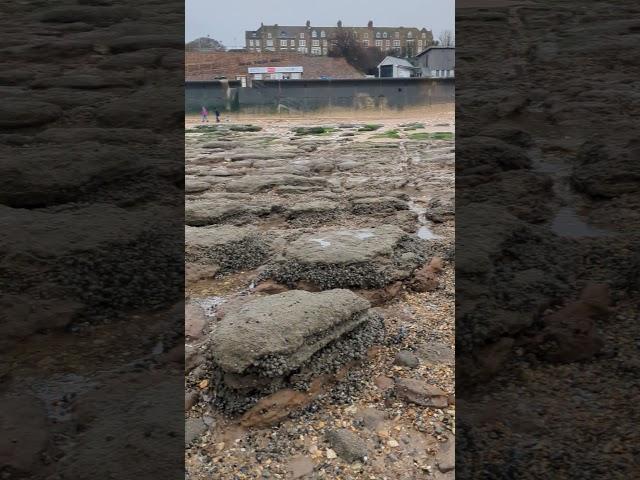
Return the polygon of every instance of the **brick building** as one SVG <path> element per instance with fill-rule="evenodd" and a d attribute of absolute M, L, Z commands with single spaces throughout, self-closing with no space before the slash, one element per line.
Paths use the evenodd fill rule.
<path fill-rule="evenodd" d="M 245 38 L 247 52 L 298 52 L 303 54 L 320 55 L 327 55 L 333 38 L 338 31 L 344 30 L 353 32 L 355 38 L 363 47 L 378 47 L 384 52 L 390 52 L 401 53 L 409 57 L 414 56 L 429 46 L 433 44 L 433 33 L 425 28 L 389 27 L 375 27 L 370 20 L 367 27 L 351 27 L 343 26 L 340 20 L 335 27 L 320 27 L 312 26 L 309 20 L 305 26 L 296 26 L 262 25 L 256 31 L 246 31 Z"/>

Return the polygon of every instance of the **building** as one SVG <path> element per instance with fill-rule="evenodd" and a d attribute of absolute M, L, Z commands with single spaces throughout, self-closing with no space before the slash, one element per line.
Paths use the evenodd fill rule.
<path fill-rule="evenodd" d="M 369 21 L 367 27 L 351 27 L 343 26 L 340 20 L 335 27 L 320 27 L 312 26 L 309 20 L 305 26 L 292 26 L 266 25 L 262 24 L 256 31 L 246 31 L 245 36 L 247 52 L 295 52 L 306 54 L 326 56 L 330 48 L 332 40 L 339 31 L 351 31 L 358 43 L 365 47 L 377 47 L 386 52 L 397 52 L 409 57 L 415 56 L 419 52 L 433 44 L 433 33 L 425 28 L 389 27 L 374 27 L 373 22 Z"/>
<path fill-rule="evenodd" d="M 381 78 L 408 78 L 421 76 L 421 68 L 413 65 L 407 60 L 400 58 L 390 56 L 386 56 L 378 66 L 378 76 Z"/>
<path fill-rule="evenodd" d="M 239 52 L 185 52 L 185 76 L 187 81 L 208 81 L 217 79 L 238 80 L 242 86 L 251 86 L 251 80 L 270 80 L 275 79 L 290 80 L 305 79 L 309 80 L 326 78 L 337 79 L 363 79 L 363 74 L 347 63 L 344 58 L 322 57 L 313 57 L 294 52 L 265 52 L 261 53 Z"/>
<path fill-rule="evenodd" d="M 455 63 L 455 47 L 448 47 L 430 46 L 416 56 L 416 62 L 421 68 L 423 77 L 439 78 L 446 77 L 454 77 Z"/>

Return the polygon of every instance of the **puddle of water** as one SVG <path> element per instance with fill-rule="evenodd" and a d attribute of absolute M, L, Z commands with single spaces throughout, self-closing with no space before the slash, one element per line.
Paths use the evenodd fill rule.
<path fill-rule="evenodd" d="M 214 317 L 216 313 L 218 307 L 226 301 L 223 297 L 215 297 L 207 297 L 198 299 L 194 299 L 194 302 L 201 306 L 204 312 L 205 316 L 210 317 Z"/>
<path fill-rule="evenodd" d="M 75 374 L 64 374 L 54 376 L 46 380 L 35 380 L 31 387 L 38 397 L 43 401 L 48 417 L 61 422 L 71 419 L 72 415 L 72 404 L 77 395 L 93 389 L 98 383 L 90 381 L 87 377 Z"/>
<path fill-rule="evenodd" d="M 581 219 L 579 217 L 577 213 L 570 207 L 562 207 L 553 220 L 551 226 L 551 230 L 556 234 L 563 237 L 575 238 L 588 237 L 600 237 L 613 235 L 613 233 L 608 231 L 596 228 L 589 225 Z"/>
<path fill-rule="evenodd" d="M 426 240 L 438 238 L 438 236 L 433 233 L 428 226 L 424 225 L 419 228 L 417 232 L 417 236 L 421 239 L 425 239 Z"/>
<path fill-rule="evenodd" d="M 416 235 L 421 239 L 427 240 L 436 239 L 440 237 L 433 233 L 426 218 L 426 209 L 420 207 L 413 201 L 409 201 L 408 204 L 409 210 L 417 214 L 419 227 Z"/>
<path fill-rule="evenodd" d="M 322 248 L 326 248 L 326 247 L 331 245 L 331 243 L 330 242 L 320 238 L 321 239 L 312 239 L 310 240 L 319 243 Z"/>

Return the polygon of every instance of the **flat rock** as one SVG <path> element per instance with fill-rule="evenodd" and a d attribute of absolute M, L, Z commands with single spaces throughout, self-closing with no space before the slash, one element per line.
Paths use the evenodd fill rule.
<path fill-rule="evenodd" d="M 259 266 L 266 260 L 270 250 L 268 244 L 262 240 L 257 230 L 252 227 L 238 227 L 227 225 L 222 226 L 200 227 L 185 227 L 185 258 L 189 262 L 218 265 L 222 270 L 233 271 L 245 268 L 253 268 Z"/>
<path fill-rule="evenodd" d="M 299 457 L 295 457 L 290 460 L 287 465 L 287 470 L 289 471 L 291 479 L 297 479 L 302 478 L 313 473 L 314 467 L 314 463 L 309 457 L 301 456 Z"/>
<path fill-rule="evenodd" d="M 226 185 L 227 192 L 234 192 L 255 193 L 272 189 L 279 186 L 326 186 L 328 183 L 326 179 L 317 177 L 308 177 L 296 175 L 278 174 L 274 175 L 248 175 L 238 179 L 234 179 Z"/>
<path fill-rule="evenodd" d="M 185 220 L 187 225 L 192 226 L 199 226 L 214 225 L 229 220 L 235 220 L 243 218 L 248 219 L 268 215 L 273 210 L 273 205 L 268 204 L 258 205 L 252 205 L 242 201 L 224 200 L 206 200 L 190 202 L 185 206 Z"/>
<path fill-rule="evenodd" d="M 351 209 L 355 214 L 372 213 L 387 213 L 402 210 L 408 210 L 408 203 L 396 197 L 389 196 L 387 197 L 382 197 L 362 198 L 353 200 Z"/>
<path fill-rule="evenodd" d="M 53 122 L 62 116 L 62 110 L 59 106 L 49 103 L 31 100 L 12 98 L 5 98 L 0 104 L 0 128 L 18 128 L 31 127 Z"/>
<path fill-rule="evenodd" d="M 288 208 L 286 214 L 287 218 L 293 218 L 306 215 L 321 214 L 327 214 L 336 212 L 339 208 L 339 203 L 326 200 L 316 200 L 313 201 L 295 204 Z"/>
<path fill-rule="evenodd" d="M 370 303 L 348 290 L 332 290 L 319 293 L 313 293 L 302 291 L 291 291 L 255 299 L 226 312 L 224 317 L 211 334 L 212 354 L 216 364 L 226 372 L 242 373 L 266 357 L 278 356 L 287 358 L 287 365 L 281 368 L 292 370 L 307 360 L 317 351 L 346 332 L 356 327 L 363 319 L 359 314 L 368 310 Z"/>
<path fill-rule="evenodd" d="M 201 418 L 188 418 L 185 423 L 185 445 L 189 445 L 203 435 L 207 430 L 207 426 Z"/>
<path fill-rule="evenodd" d="M 399 398 L 421 406 L 429 407 L 444 408 L 448 406 L 447 394 L 439 388 L 425 383 L 424 381 L 416 379 L 396 379 L 396 394 Z"/>
<path fill-rule="evenodd" d="M 327 231 L 304 235 L 285 247 L 282 258 L 269 272 L 275 280 L 290 285 L 302 280 L 315 284 L 324 289 L 342 287 L 378 288 L 394 281 L 406 278 L 423 261 L 425 250 L 423 243 L 394 225 L 384 225 L 373 229 L 339 230 Z"/>
<path fill-rule="evenodd" d="M 411 368 L 416 368 L 419 364 L 419 359 L 413 352 L 407 351 L 401 351 L 396 354 L 394 361 L 395 365 L 403 366 Z"/>
<path fill-rule="evenodd" d="M 190 338 L 197 339 L 201 337 L 207 321 L 205 314 L 201 306 L 191 303 L 185 304 L 185 335 Z"/>

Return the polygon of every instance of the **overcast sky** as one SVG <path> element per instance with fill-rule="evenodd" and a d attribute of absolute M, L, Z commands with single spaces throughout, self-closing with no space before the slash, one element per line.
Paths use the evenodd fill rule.
<path fill-rule="evenodd" d="M 373 20 L 374 25 L 393 27 L 397 26 L 425 28 L 432 30 L 436 39 L 441 31 L 447 29 L 454 30 L 454 16 L 455 0 L 306 0 L 237 0 L 232 2 L 217 0 L 186 0 L 186 41 L 208 35 L 229 47 L 244 46 L 244 30 L 256 30 L 262 21 L 266 24 L 293 25 L 304 25 L 307 19 L 316 26 L 335 26 L 338 20 L 342 20 L 344 26 L 366 26 L 369 20 Z"/>

